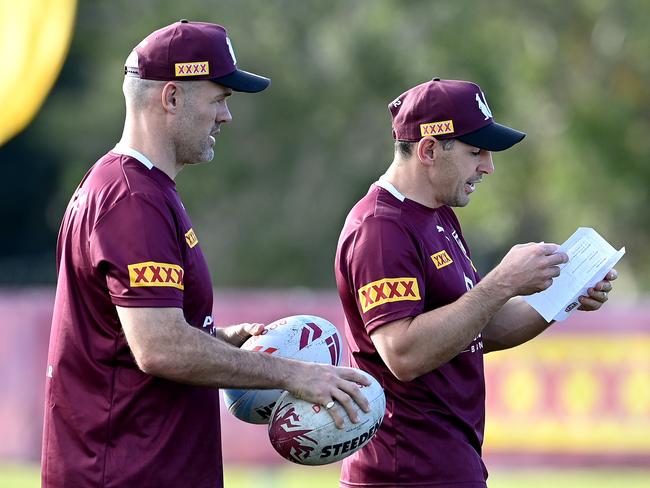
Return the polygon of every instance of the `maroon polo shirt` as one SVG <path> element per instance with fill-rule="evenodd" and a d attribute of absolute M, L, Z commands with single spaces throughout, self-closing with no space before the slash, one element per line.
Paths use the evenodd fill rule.
<path fill-rule="evenodd" d="M 218 390 L 181 384 L 145 374 L 137 366 L 125 338 L 115 307 L 181 307 L 188 323 L 207 332 L 213 333 L 211 278 L 195 233 L 171 179 L 142 156 L 125 149 L 140 159 L 110 152 L 98 161 L 86 175 L 68 205 L 60 230 L 57 249 L 58 280 L 48 356 L 42 460 L 43 487 L 222 487 L 222 477 Z"/>
<path fill-rule="evenodd" d="M 482 341 L 479 336 L 451 361 L 409 382 L 398 381 L 380 357 L 370 337 L 371 332 L 396 320 L 415 316 L 453 302 L 479 281 L 480 277 L 474 268 L 456 216 L 449 207 L 430 208 L 405 198 L 389 184 L 380 179 L 348 214 L 338 245 L 335 266 L 337 286 L 346 316 L 346 337 L 351 353 L 351 364 L 372 374 L 385 388 L 387 411 L 381 427 L 370 443 L 344 461 L 341 476 L 341 487 L 355 486 L 484 487 L 487 473 L 481 458 L 485 408 Z"/>

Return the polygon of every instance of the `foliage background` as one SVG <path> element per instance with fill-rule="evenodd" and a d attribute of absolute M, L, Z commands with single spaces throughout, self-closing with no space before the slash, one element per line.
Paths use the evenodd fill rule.
<path fill-rule="evenodd" d="M 148 32 L 182 18 L 221 23 L 228 27 L 240 67 L 272 77 L 272 88 L 259 95 L 236 94 L 230 104 L 235 121 L 220 134 L 213 163 L 184 169 L 177 181 L 218 287 L 334 287 L 332 264 L 337 238 L 347 211 L 391 162 L 392 142 L 387 104 L 403 91 L 434 76 L 474 80 L 482 86 L 496 120 L 528 132 L 523 144 L 495 156 L 497 171 L 482 184 L 469 207 L 458 211 L 479 269 L 486 273 L 514 243 L 535 240 L 562 242 L 580 225 L 593 226 L 616 246 L 626 245 L 628 253 L 620 265 L 622 295 L 630 299 L 650 289 L 649 205 L 650 147 L 650 32 L 647 28 L 650 4 L 643 0 L 510 0 L 474 1 L 394 0 L 263 1 L 80 0 L 72 47 L 56 86 L 35 121 L 23 132 L 0 149 L 5 181 L 0 208 L 7 235 L 0 242 L 0 283 L 7 285 L 53 284 L 56 232 L 68 198 L 87 169 L 120 138 L 124 111 L 121 90 L 123 60 Z"/>

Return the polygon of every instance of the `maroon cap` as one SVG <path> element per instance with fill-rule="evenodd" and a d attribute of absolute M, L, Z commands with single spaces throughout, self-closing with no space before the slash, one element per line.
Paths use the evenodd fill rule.
<path fill-rule="evenodd" d="M 143 79 L 164 81 L 181 80 L 189 81 L 196 80 L 211 80 L 239 92 L 258 92 L 264 90 L 270 83 L 270 79 L 251 73 L 237 69 L 234 51 L 225 27 L 215 24 L 189 21 L 184 19 L 153 32 L 137 45 L 127 59 L 125 65 L 125 76 L 131 76 Z"/>
<path fill-rule="evenodd" d="M 472 82 L 435 78 L 430 81 L 411 88 L 388 105 L 392 117 L 393 137 L 399 141 L 417 142 L 424 136 L 432 136 L 438 139 L 447 139 L 456 138 L 470 145 L 490 151 L 499 151 L 504 150 L 519 142 L 525 137 L 524 133 L 503 125 L 495 123 L 485 97 L 480 87 Z"/>

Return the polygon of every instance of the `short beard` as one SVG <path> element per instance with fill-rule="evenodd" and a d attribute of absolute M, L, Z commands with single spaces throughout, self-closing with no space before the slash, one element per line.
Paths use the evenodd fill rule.
<path fill-rule="evenodd" d="M 199 141 L 188 141 L 187 134 L 191 135 L 195 133 L 190 118 L 186 117 L 180 121 L 177 130 L 178 137 L 176 141 L 176 159 L 178 164 L 197 164 L 211 161 L 214 157 L 214 148 L 210 144 L 208 139 L 201 142 L 199 147 Z M 194 101 L 192 98 L 188 98 L 188 110 L 191 114 Z"/>
<path fill-rule="evenodd" d="M 186 165 L 198 164 L 212 161 L 214 157 L 214 148 L 209 146 L 206 142 L 205 147 L 203 147 L 197 151 L 196 146 L 185 144 L 177 146 L 177 152 L 176 157 L 178 163 Z"/>

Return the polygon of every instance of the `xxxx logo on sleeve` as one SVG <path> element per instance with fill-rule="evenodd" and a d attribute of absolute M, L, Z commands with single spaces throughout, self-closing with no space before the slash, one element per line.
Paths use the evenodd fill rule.
<path fill-rule="evenodd" d="M 190 248 L 191 248 L 195 247 L 198 243 L 198 239 L 195 233 L 191 227 L 185 234 L 185 238 L 186 242 Z"/>
<path fill-rule="evenodd" d="M 130 284 L 131 287 L 173 287 L 184 291 L 184 271 L 181 266 L 173 264 L 149 261 L 147 262 L 137 263 L 128 265 Z"/>
<path fill-rule="evenodd" d="M 417 279 L 412 277 L 405 277 L 403 278 L 387 278 L 372 282 L 365 285 L 358 290 L 359 299 L 364 313 L 376 307 L 385 303 L 403 301 L 417 301 L 421 299 L 418 286 Z"/>
<path fill-rule="evenodd" d="M 432 261 L 438 270 L 453 263 L 453 259 L 449 256 L 445 249 L 441 251 L 436 253 L 431 256 Z"/>

